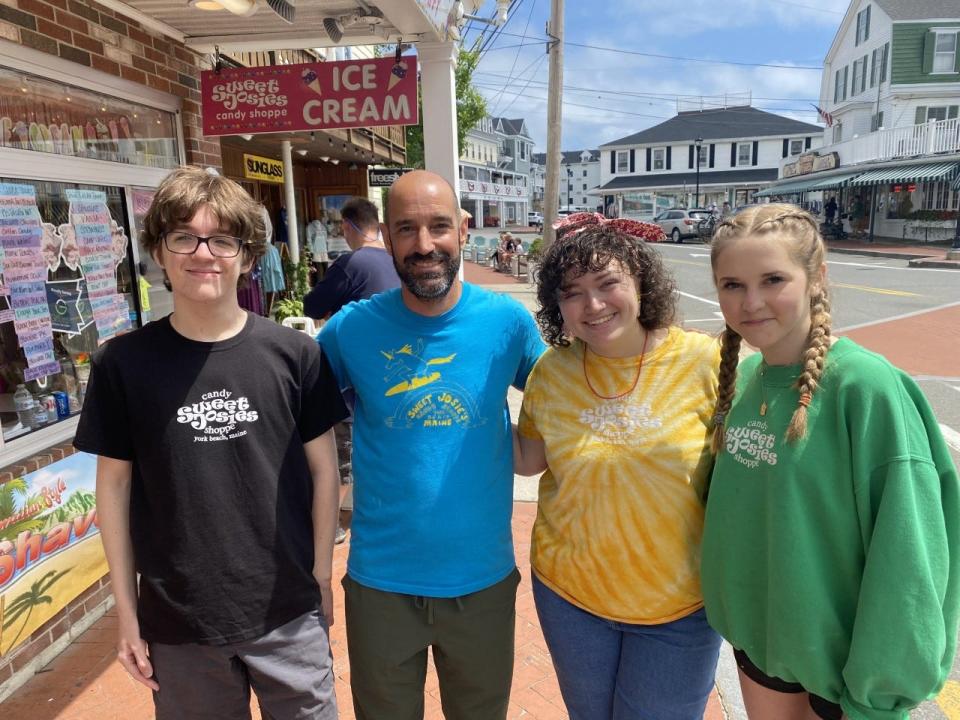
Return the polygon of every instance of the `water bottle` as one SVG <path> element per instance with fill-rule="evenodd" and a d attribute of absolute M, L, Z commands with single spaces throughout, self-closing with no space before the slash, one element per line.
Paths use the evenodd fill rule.
<path fill-rule="evenodd" d="M 36 402 L 24 384 L 19 384 L 13 396 L 15 409 L 17 413 L 20 424 L 25 428 L 32 428 L 35 424 L 35 420 Z"/>

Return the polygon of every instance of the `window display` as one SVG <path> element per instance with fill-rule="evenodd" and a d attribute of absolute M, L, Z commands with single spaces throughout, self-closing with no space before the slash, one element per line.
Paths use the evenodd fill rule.
<path fill-rule="evenodd" d="M 5 68 L 0 68 L 0 144 L 6 147 L 160 168 L 174 168 L 180 163 L 174 114 Z"/>
<path fill-rule="evenodd" d="M 4 442 L 75 415 L 81 408 L 88 379 L 90 353 L 108 339 L 141 324 L 139 294 L 136 290 L 132 251 L 128 237 L 123 191 L 119 188 L 0 178 L 0 423 Z"/>

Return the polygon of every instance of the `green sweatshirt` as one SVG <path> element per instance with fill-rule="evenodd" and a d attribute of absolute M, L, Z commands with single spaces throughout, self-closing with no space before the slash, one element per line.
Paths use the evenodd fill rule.
<path fill-rule="evenodd" d="M 828 351 L 822 382 L 810 405 L 807 437 L 789 445 L 783 439 L 799 395 L 793 384 L 801 366 L 766 367 L 758 354 L 741 362 L 736 400 L 727 420 L 726 450 L 718 456 L 710 487 L 702 552 L 702 587 L 710 625 L 767 674 L 789 681 L 842 706 L 850 720 L 888 720 L 905 718 L 911 708 L 939 692 L 953 663 L 957 634 L 960 568 L 960 481 L 931 409 L 916 383 L 887 360 L 843 338 Z"/>

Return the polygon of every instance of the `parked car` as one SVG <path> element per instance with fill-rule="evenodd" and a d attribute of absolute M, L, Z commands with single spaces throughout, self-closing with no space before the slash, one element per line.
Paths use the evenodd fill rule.
<path fill-rule="evenodd" d="M 680 243 L 686 238 L 697 237 L 698 233 L 697 225 L 701 220 L 710 215 L 710 211 L 706 209 L 698 209 L 674 208 L 661 213 L 654 218 L 653 222 L 661 227 L 665 234 L 675 243 Z"/>
<path fill-rule="evenodd" d="M 544 219 L 540 212 L 528 212 L 527 221 L 528 226 L 536 227 L 538 231 L 542 231 Z"/>

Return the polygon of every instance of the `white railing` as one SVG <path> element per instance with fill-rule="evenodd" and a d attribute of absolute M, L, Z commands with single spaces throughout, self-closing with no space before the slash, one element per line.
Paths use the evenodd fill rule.
<path fill-rule="evenodd" d="M 960 118 L 939 121 L 931 120 L 923 124 L 879 130 L 859 137 L 819 148 L 818 153 L 822 155 L 837 151 L 842 166 L 874 161 L 960 152 Z"/>

